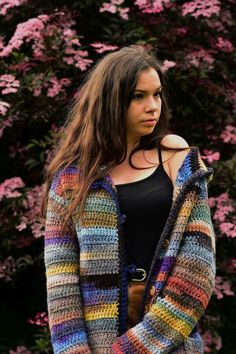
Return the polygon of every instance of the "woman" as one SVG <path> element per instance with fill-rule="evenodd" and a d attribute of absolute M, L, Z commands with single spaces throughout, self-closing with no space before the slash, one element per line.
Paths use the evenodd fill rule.
<path fill-rule="evenodd" d="M 198 323 L 208 304 L 214 285 L 215 266 L 214 257 L 214 235 L 207 198 L 207 183 L 212 177 L 212 170 L 204 166 L 197 147 L 189 147 L 184 139 L 176 135 L 168 134 L 168 110 L 164 94 L 163 76 L 156 58 L 141 47 L 129 46 L 105 56 L 92 70 L 75 100 L 68 123 L 47 173 L 47 210 L 45 240 L 45 260 L 47 279 L 49 322 L 54 353 L 93 353 L 98 354 L 117 353 L 203 353 L 203 345 L 197 330 Z"/>

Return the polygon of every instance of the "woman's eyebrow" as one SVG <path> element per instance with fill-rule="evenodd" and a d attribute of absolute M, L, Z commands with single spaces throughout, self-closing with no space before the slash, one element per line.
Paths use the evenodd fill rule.
<path fill-rule="evenodd" d="M 149 92 L 147 90 L 137 89 L 135 89 L 135 92 L 138 92 L 136 91 L 144 93 Z M 162 86 L 159 86 L 158 88 L 153 91 L 155 92 L 159 90 L 162 89 Z"/>

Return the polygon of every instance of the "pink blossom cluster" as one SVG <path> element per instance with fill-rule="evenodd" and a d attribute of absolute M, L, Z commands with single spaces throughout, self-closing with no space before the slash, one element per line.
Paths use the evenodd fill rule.
<path fill-rule="evenodd" d="M 0 57 L 6 57 L 10 55 L 14 50 L 19 50 L 21 46 L 24 42 L 26 43 L 33 42 L 32 48 L 34 57 L 39 57 L 43 55 L 44 45 L 44 38 L 43 33 L 45 29 L 45 25 L 49 20 L 49 16 L 45 15 L 39 15 L 38 17 L 30 19 L 22 23 L 18 24 L 15 32 L 9 42 L 0 52 Z"/>
<path fill-rule="evenodd" d="M 164 61 L 161 68 L 162 72 L 165 72 L 171 68 L 177 65 L 176 64 L 174 61 L 166 60 L 164 60 Z"/>
<path fill-rule="evenodd" d="M 11 350 L 10 349 L 9 354 L 31 354 L 33 353 L 26 348 L 27 347 L 21 346 L 17 346 L 15 350 Z"/>
<path fill-rule="evenodd" d="M 204 343 L 204 353 L 212 353 L 212 348 L 215 348 L 218 352 L 222 347 L 222 341 L 220 336 L 215 333 L 213 335 L 209 329 L 202 334 L 202 338 Z"/>
<path fill-rule="evenodd" d="M 27 323 L 34 324 L 38 326 L 44 327 L 48 325 L 48 315 L 44 312 L 38 312 L 34 318 L 32 319 L 28 319 Z"/>
<path fill-rule="evenodd" d="M 36 186 L 31 189 L 27 191 L 25 200 L 23 202 L 23 206 L 25 210 L 24 214 L 23 215 L 20 220 L 20 224 L 19 224 L 15 227 L 20 231 L 24 230 L 25 229 L 26 229 L 28 225 L 31 229 L 33 236 L 36 238 L 42 237 L 44 234 L 44 225 L 41 217 L 41 213 L 42 191 L 42 187 L 40 186 Z"/>
<path fill-rule="evenodd" d="M 94 48 L 96 52 L 100 54 L 105 52 L 108 51 L 112 51 L 118 49 L 118 46 L 114 45 L 111 45 L 99 42 L 96 42 L 89 44 Z"/>
<path fill-rule="evenodd" d="M 13 93 L 17 92 L 18 88 L 19 86 L 20 88 L 20 84 L 19 80 L 17 80 L 16 81 L 15 76 L 9 74 L 5 74 L 0 76 L 0 84 L 1 94 L 4 95 L 11 93 Z"/>
<path fill-rule="evenodd" d="M 234 292 L 231 289 L 231 285 L 229 281 L 224 279 L 220 276 L 216 276 L 215 280 L 215 284 L 214 293 L 216 295 L 217 299 L 221 299 L 225 296 L 223 295 L 230 296 L 234 296 Z"/>
<path fill-rule="evenodd" d="M 4 116 L 4 114 L 5 116 L 8 110 L 11 106 L 8 102 L 2 101 L 0 99 L 0 115 Z"/>
<path fill-rule="evenodd" d="M 213 58 L 211 50 L 206 50 L 202 48 L 198 49 L 200 50 L 193 51 L 187 55 L 187 65 L 188 63 L 194 66 L 199 67 L 201 63 L 205 62 L 206 63 L 207 63 L 209 69 L 212 69 L 213 67 L 214 58 Z"/>
<path fill-rule="evenodd" d="M 48 97 L 55 97 L 56 95 L 60 93 L 63 88 L 63 87 L 70 86 L 71 84 L 71 80 L 68 78 L 64 78 L 57 80 L 59 79 L 55 76 L 51 78 L 50 77 L 49 82 L 50 86 L 49 86 L 47 94 Z"/>
<path fill-rule="evenodd" d="M 12 177 L 14 178 L 7 179 L 3 182 L 0 185 L 0 201 L 4 199 L 5 198 L 15 198 L 23 195 L 16 189 L 23 188 L 25 185 L 21 178 L 19 177 Z"/>
<path fill-rule="evenodd" d="M 236 226 L 234 216 L 232 216 L 231 221 L 226 220 L 230 214 L 234 212 L 234 207 L 233 207 L 231 199 L 229 197 L 228 193 L 224 193 L 217 197 L 213 197 L 209 198 L 209 204 L 211 208 L 215 207 L 215 211 L 213 217 L 213 219 L 217 221 L 219 225 L 220 231 L 228 237 L 236 237 Z"/>
<path fill-rule="evenodd" d="M 105 2 L 103 3 L 101 9 L 100 7 L 99 12 L 109 12 L 113 14 L 118 13 L 121 18 L 125 20 L 128 20 L 128 14 L 130 10 L 128 7 L 123 8 L 123 7 L 120 6 L 123 5 L 124 1 L 125 0 L 110 0 L 110 2 L 109 3 Z"/>
<path fill-rule="evenodd" d="M 11 116 L 7 117 L 7 119 L 3 120 L 0 121 L 0 139 L 3 135 L 4 130 L 8 127 L 11 127 L 12 126 L 15 119 Z"/>
<path fill-rule="evenodd" d="M 0 15 L 4 15 L 3 16 L 6 14 L 8 9 L 11 8 L 19 6 L 28 1 L 29 0 L 1 0 L 0 3 Z"/>
<path fill-rule="evenodd" d="M 217 197 L 210 197 L 209 200 L 209 204 L 211 208 L 216 207 L 216 210 L 213 217 L 214 220 L 219 220 L 217 221 L 223 222 L 226 220 L 226 216 L 234 210 L 232 204 L 231 200 L 229 197 L 228 193 L 225 192 Z"/>
<path fill-rule="evenodd" d="M 73 49 L 72 45 L 75 44 L 71 42 L 71 47 L 67 47 L 64 53 L 68 55 L 63 58 L 63 60 L 69 65 L 73 65 L 78 68 L 82 71 L 85 71 L 90 66 L 93 61 L 94 60 L 88 59 L 85 58 L 88 56 L 88 52 L 84 50 Z"/>
<path fill-rule="evenodd" d="M 230 53 L 232 53 L 234 50 L 233 43 L 232 45 L 231 41 L 222 37 L 218 37 L 217 40 L 216 45 L 215 43 L 216 48 L 223 52 Z"/>
<path fill-rule="evenodd" d="M 173 2 L 172 4 L 171 0 L 152 0 L 154 1 L 146 0 L 136 0 L 135 3 L 143 13 L 159 13 L 163 11 L 165 6 L 167 8 L 173 6 Z"/>
<path fill-rule="evenodd" d="M 228 237 L 234 238 L 235 236 L 236 238 L 236 218 L 233 218 L 232 222 L 224 222 L 219 225 L 220 231 L 221 229 L 222 234 L 224 234 Z"/>
<path fill-rule="evenodd" d="M 73 65 L 83 71 L 87 69 L 93 61 L 87 58 L 89 52 L 81 49 L 81 45 L 76 31 L 71 28 L 76 24 L 74 20 L 71 19 L 71 15 L 63 12 L 56 12 L 49 16 L 47 15 L 41 15 L 35 18 L 32 18 L 25 22 L 18 24 L 14 34 L 6 46 L 3 46 L 0 38 L 0 57 L 7 57 L 15 50 L 19 50 L 23 43 L 32 43 L 32 47 L 33 57 L 38 60 L 45 61 L 51 60 L 53 58 L 46 56 L 47 50 L 45 47 L 45 39 L 50 39 L 50 49 L 56 51 L 59 49 L 63 48 L 63 60 L 69 65 Z M 17 66 L 17 69 L 27 70 L 31 67 L 26 63 L 22 63 Z M 53 90 L 52 88 L 52 94 L 54 94 Z"/>
<path fill-rule="evenodd" d="M 35 75 L 34 79 L 32 83 L 33 91 L 33 95 L 38 97 L 41 93 L 43 88 L 47 88 L 47 96 L 50 97 L 54 97 L 60 93 L 64 92 L 64 87 L 69 86 L 70 86 L 71 82 L 70 78 L 66 78 L 58 79 L 55 75 L 49 78 L 50 79 L 45 78 L 43 73 L 42 73 Z"/>
<path fill-rule="evenodd" d="M 16 272 L 16 265 L 15 261 L 12 256 L 8 256 L 3 262 L 0 262 L 0 279 L 4 279 L 6 281 L 11 281 L 12 279 L 12 278 Z"/>
<path fill-rule="evenodd" d="M 202 159 L 204 159 L 209 163 L 213 163 L 211 162 L 218 161 L 220 158 L 220 154 L 219 152 L 215 152 L 211 150 L 204 149 L 203 151 L 205 155 L 201 155 Z"/>
<path fill-rule="evenodd" d="M 220 11 L 220 1 L 218 0 L 193 0 L 182 5 L 182 13 L 184 17 L 188 14 L 189 14 L 196 18 L 200 16 L 206 17 L 210 17 L 215 14 L 216 15 L 218 15 Z"/>
<path fill-rule="evenodd" d="M 18 62 L 15 64 L 9 65 L 9 69 L 13 70 L 14 71 L 22 72 L 23 74 L 35 67 L 37 66 L 37 62 L 35 61 L 28 61 L 30 60 L 26 57 L 23 61 Z M 47 61 L 52 60 L 52 58 L 44 56 L 42 56 L 41 58 L 40 56 L 40 61 Z M 39 59 L 38 57 L 37 59 Z"/>
<path fill-rule="evenodd" d="M 223 141 L 223 142 L 232 144 L 236 144 L 236 127 L 235 127 L 231 125 L 227 125 L 223 131 L 220 136 Z"/>
<path fill-rule="evenodd" d="M 93 60 L 85 58 L 88 56 L 88 51 L 80 49 L 81 45 L 79 39 L 73 37 L 73 31 L 68 37 L 68 33 L 72 31 L 68 30 L 65 30 L 64 33 L 64 38 L 66 42 L 66 46 L 65 51 L 64 50 L 65 55 L 62 59 L 69 65 L 73 65 L 78 68 L 82 71 L 84 71 L 90 66 L 93 61 Z"/>

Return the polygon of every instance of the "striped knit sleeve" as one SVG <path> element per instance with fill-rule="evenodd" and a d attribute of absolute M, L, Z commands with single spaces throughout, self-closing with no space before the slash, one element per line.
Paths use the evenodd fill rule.
<path fill-rule="evenodd" d="M 113 353 L 119 354 L 123 353 L 144 354 L 157 353 L 155 354 L 176 353 L 203 353 L 199 350 L 186 350 L 187 347 L 195 328 L 204 312 L 207 306 L 214 287 L 215 269 L 215 247 L 214 234 L 208 202 L 207 181 L 204 177 L 199 183 L 200 191 L 194 205 L 185 230 L 183 236 L 178 253 L 175 259 L 175 264 L 173 269 L 165 284 L 161 294 L 156 296 L 149 310 L 144 316 L 142 321 L 117 339 L 112 346 Z M 179 351 L 180 348 L 184 350 Z"/>
<path fill-rule="evenodd" d="M 73 225 L 68 226 L 63 230 L 63 223 L 62 210 L 67 206 L 63 185 L 68 175 L 60 171 L 53 179 L 49 193 L 46 219 L 45 234 L 45 244 L 44 255 L 46 271 L 47 287 L 47 299 L 50 331 L 52 344 L 54 353 L 58 354 L 65 353 L 63 354 L 91 353 L 88 345 L 83 316 L 79 283 L 79 249 Z"/>

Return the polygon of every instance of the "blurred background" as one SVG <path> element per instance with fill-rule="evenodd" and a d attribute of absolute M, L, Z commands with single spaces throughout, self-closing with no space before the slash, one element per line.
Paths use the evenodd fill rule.
<path fill-rule="evenodd" d="M 153 51 L 161 62 L 166 79 L 166 92 L 172 116 L 171 123 L 171 132 L 182 136 L 189 144 L 198 146 L 205 164 L 214 168 L 214 176 L 209 185 L 209 200 L 217 241 L 217 273 L 215 289 L 207 311 L 200 324 L 205 346 L 205 353 L 216 353 L 235 354 L 236 322 L 235 318 L 236 262 L 235 242 L 236 230 L 235 196 L 236 190 L 236 136 L 235 115 L 236 111 L 235 24 L 236 0 L 200 0 L 186 1 L 164 0 L 85 0 L 81 1 L 59 0 L 42 1 L 32 0 L 0 0 L 0 204 L 0 311 L 1 317 L 0 354 L 52 353 L 48 328 L 45 285 L 45 272 L 43 262 L 43 240 L 44 224 L 40 214 L 44 168 L 50 160 L 53 144 L 67 115 L 70 103 L 89 68 L 107 53 L 129 44 L 140 44 Z"/>

